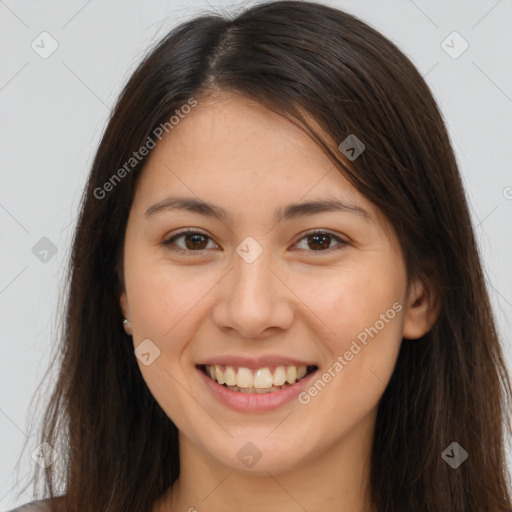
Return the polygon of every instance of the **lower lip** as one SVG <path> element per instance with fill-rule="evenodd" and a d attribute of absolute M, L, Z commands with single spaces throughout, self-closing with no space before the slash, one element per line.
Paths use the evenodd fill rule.
<path fill-rule="evenodd" d="M 261 412 L 274 410 L 295 399 L 309 384 L 311 380 L 318 371 L 318 369 L 308 375 L 294 384 L 277 391 L 266 393 L 248 393 L 233 391 L 219 384 L 204 373 L 201 368 L 196 368 L 199 373 L 200 377 L 211 391 L 215 398 L 225 405 L 235 410 L 246 412 Z"/>

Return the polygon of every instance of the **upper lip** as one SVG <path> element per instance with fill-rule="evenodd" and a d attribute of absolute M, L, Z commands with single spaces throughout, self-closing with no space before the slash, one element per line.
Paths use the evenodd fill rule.
<path fill-rule="evenodd" d="M 227 355 L 225 356 L 218 356 L 210 358 L 198 364 L 198 366 L 203 365 L 223 365 L 239 367 L 245 367 L 251 369 L 255 369 L 267 367 L 282 366 L 289 366 L 293 365 L 298 366 L 318 366 L 314 363 L 278 355 L 266 355 L 253 358 L 239 356 Z"/>

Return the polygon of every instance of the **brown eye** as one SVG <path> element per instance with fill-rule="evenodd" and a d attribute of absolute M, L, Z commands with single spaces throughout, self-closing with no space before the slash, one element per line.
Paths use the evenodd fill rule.
<path fill-rule="evenodd" d="M 211 239 L 206 235 L 200 232 L 189 230 L 177 234 L 169 239 L 165 240 L 162 244 L 164 246 L 170 246 L 171 249 L 180 252 L 199 252 L 207 249 L 208 243 Z M 183 240 L 183 244 L 177 244 L 176 242 L 181 239 Z"/>
<path fill-rule="evenodd" d="M 200 253 L 208 248 L 208 243 L 213 242 L 211 238 L 205 234 L 194 230 L 188 230 L 177 234 L 162 242 L 162 246 L 168 247 L 174 251 L 184 253 Z M 299 249 L 309 252 L 323 253 L 342 248 L 349 243 L 339 237 L 328 232 L 322 231 L 315 231 L 306 234 L 302 237 L 297 245 L 306 241 L 305 246 Z M 331 245 L 334 240 L 338 243 L 333 247 Z M 215 247 L 218 248 L 217 244 L 213 244 Z M 177 243 L 180 239 L 181 243 Z"/>
<path fill-rule="evenodd" d="M 310 252 L 326 252 L 330 249 L 334 249 L 341 248 L 348 244 L 343 239 L 328 232 L 320 231 L 316 231 L 305 234 L 307 235 L 303 236 L 299 243 L 306 239 L 306 247 L 300 248 Z M 333 240 L 337 241 L 338 243 L 335 247 L 330 247 Z"/>
<path fill-rule="evenodd" d="M 201 234 L 187 234 L 183 235 L 187 249 L 193 250 L 195 249 L 202 250 L 206 248 L 207 243 L 205 244 L 207 237 Z"/>
<path fill-rule="evenodd" d="M 330 245 L 331 239 L 330 235 L 324 234 L 316 235 L 309 235 L 307 238 L 313 243 L 309 243 L 309 247 L 314 250 L 323 249 L 328 249 Z"/>

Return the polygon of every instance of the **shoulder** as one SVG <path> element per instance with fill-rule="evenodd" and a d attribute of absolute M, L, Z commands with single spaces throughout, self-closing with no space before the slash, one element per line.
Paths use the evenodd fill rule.
<path fill-rule="evenodd" d="M 49 499 L 44 499 L 42 500 L 38 500 L 27 503 L 19 507 L 7 512 L 50 512 Z"/>

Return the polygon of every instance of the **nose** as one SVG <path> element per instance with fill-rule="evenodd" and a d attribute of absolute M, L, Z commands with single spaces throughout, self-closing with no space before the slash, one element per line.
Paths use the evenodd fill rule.
<path fill-rule="evenodd" d="M 266 249 L 251 263 L 236 254 L 233 266 L 227 276 L 222 280 L 219 298 L 215 305 L 213 315 L 214 321 L 220 330 L 236 331 L 237 337 L 251 339 L 262 338 L 269 334 L 275 334 L 276 330 L 287 330 L 293 321 L 294 311 L 291 299 L 293 294 L 284 282 L 283 272 L 270 267 L 272 263 L 271 259 L 270 250 Z"/>

